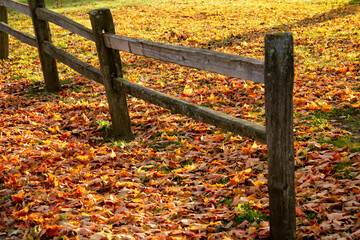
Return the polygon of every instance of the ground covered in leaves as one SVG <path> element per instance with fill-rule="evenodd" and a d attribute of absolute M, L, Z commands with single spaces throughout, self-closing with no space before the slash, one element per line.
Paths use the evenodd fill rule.
<path fill-rule="evenodd" d="M 77 74 L 62 64 L 58 65 L 63 89 L 57 93 L 45 93 L 36 49 L 10 38 L 10 58 L 0 63 L 0 239 L 90 239 L 94 240 L 115 239 L 264 239 L 269 238 L 266 146 L 253 141 L 189 119 L 131 97 L 128 101 L 135 141 L 128 143 L 112 140 L 109 113 L 103 87 Z M 256 58 L 263 58 L 264 35 L 268 33 L 290 31 L 294 34 L 296 75 L 294 92 L 297 235 L 299 239 L 360 239 L 360 194 L 359 131 L 360 7 L 358 1 L 293 0 L 279 1 L 256 0 L 182 1 L 134 1 L 124 4 L 120 2 L 112 10 L 118 34 L 161 42 L 208 49 Z M 121 53 L 126 78 L 165 93 L 264 125 L 264 86 L 241 80 Z M 94 44 L 52 25 L 53 42 L 89 63 L 98 66 Z M 89 27 L 88 12 L 93 5 L 73 9 L 73 4 L 57 1 L 51 8 Z M 9 16 L 10 25 L 32 34 L 31 20 L 12 11 Z"/>

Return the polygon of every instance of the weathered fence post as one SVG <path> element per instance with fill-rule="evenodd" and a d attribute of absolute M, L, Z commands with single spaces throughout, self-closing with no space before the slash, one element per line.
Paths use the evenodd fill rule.
<path fill-rule="evenodd" d="M 292 240 L 296 239 L 295 191 L 294 180 L 295 175 L 294 160 L 293 125 L 293 92 L 294 70 L 293 41 L 292 33 L 282 33 L 280 34 L 270 34 L 265 37 L 265 94 L 267 146 L 269 170 L 268 171 L 269 178 L 268 183 L 270 203 L 270 225 L 271 239 L 277 240 L 280 239 Z"/>
<path fill-rule="evenodd" d="M 35 35 L 37 41 L 39 56 L 44 77 L 47 92 L 48 91 L 60 91 L 60 85 L 57 68 L 56 60 L 44 52 L 41 44 L 45 41 L 51 42 L 51 35 L 49 25 L 49 23 L 38 18 L 37 17 L 35 12 L 36 8 L 45 8 L 44 0 L 28 0 L 29 5 L 31 13 Z"/>
<path fill-rule="evenodd" d="M 115 29 L 111 13 L 109 9 L 101 9 L 97 10 L 94 10 L 89 13 L 96 45 L 98 55 L 105 88 L 110 111 L 115 138 L 119 138 L 125 140 L 133 140 L 134 136 L 131 129 L 130 120 L 126 99 L 125 90 L 118 91 L 114 89 L 113 80 L 116 77 L 122 77 L 121 61 L 119 52 L 105 47 L 103 37 L 103 33 L 115 33 Z"/>
<path fill-rule="evenodd" d="M 9 55 L 9 39 L 8 34 L 4 33 L 5 32 L 0 32 L 0 59 L 7 59 Z M 4 6 L 0 6 L 0 22 L 6 23 L 6 24 L 8 23 L 8 19 L 7 8 Z"/>

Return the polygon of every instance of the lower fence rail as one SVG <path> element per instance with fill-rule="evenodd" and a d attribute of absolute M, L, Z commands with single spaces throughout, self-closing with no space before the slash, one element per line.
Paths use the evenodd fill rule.
<path fill-rule="evenodd" d="M 172 112 L 185 115 L 195 120 L 211 124 L 224 130 L 232 132 L 236 134 L 256 140 L 263 143 L 266 143 L 266 138 L 265 127 L 260 125 L 219 112 L 214 110 L 173 97 L 148 88 L 129 81 L 122 78 L 114 78 L 114 88 L 118 90 L 123 89 L 127 93 L 135 97 L 139 98 L 148 102 L 172 111 Z"/>

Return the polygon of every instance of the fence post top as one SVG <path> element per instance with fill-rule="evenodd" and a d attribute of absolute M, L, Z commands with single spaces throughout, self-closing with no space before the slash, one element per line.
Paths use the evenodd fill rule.
<path fill-rule="evenodd" d="M 97 15 L 103 13 L 110 13 L 110 9 L 108 8 L 98 8 L 100 9 L 91 10 L 89 13 L 89 15 Z"/>
<path fill-rule="evenodd" d="M 270 39 L 283 38 L 292 38 L 293 36 L 294 35 L 290 32 L 286 32 L 282 33 L 276 33 L 266 34 L 265 39 L 269 39 L 270 37 Z"/>

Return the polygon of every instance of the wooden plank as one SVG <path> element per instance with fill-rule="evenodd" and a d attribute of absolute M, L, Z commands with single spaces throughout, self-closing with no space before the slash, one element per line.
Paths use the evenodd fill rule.
<path fill-rule="evenodd" d="M 55 12 L 49 10 L 45 8 L 38 8 L 37 7 L 36 12 L 37 17 L 43 20 L 52 22 L 53 23 L 81 36 L 89 40 L 94 41 L 92 30 L 66 17 Z"/>
<path fill-rule="evenodd" d="M 9 55 L 9 39 L 8 34 L 0 29 L 0 59 L 7 59 Z M 0 23 L 8 24 L 8 19 L 7 8 L 3 6 L 0 6 Z"/>
<path fill-rule="evenodd" d="M 104 37 L 105 46 L 114 49 L 157 59 L 166 61 L 211 72 L 222 74 L 233 77 L 264 83 L 264 61 L 262 60 L 239 56 L 202 49 L 179 46 L 164 44 L 112 34 L 106 33 Z"/>
<path fill-rule="evenodd" d="M 130 124 L 130 119 L 126 99 L 126 95 L 124 89 L 114 89 L 113 82 L 114 77 L 122 77 L 121 61 L 119 52 L 105 47 L 103 37 L 103 33 L 115 33 L 115 29 L 111 13 L 109 9 L 101 9 L 92 11 L 89 13 L 94 36 L 102 74 L 112 122 L 115 138 L 129 141 L 134 139 Z"/>
<path fill-rule="evenodd" d="M 15 29 L 8 25 L 4 23 L 0 23 L 0 31 L 1 31 L 14 37 L 22 42 L 34 47 L 37 47 L 36 38 L 28 34 Z"/>
<path fill-rule="evenodd" d="M 281 239 L 296 240 L 296 235 L 295 193 L 295 186 L 294 181 L 295 177 L 294 156 L 293 129 L 293 93 L 294 71 L 293 38 L 289 32 L 284 34 L 275 34 L 267 35 L 265 39 L 265 94 L 266 116 L 267 143 L 268 163 L 268 184 L 270 204 L 270 225 L 271 239 Z"/>
<path fill-rule="evenodd" d="M 101 84 L 103 84 L 102 78 L 101 71 L 95 67 L 82 61 L 70 54 L 60 48 L 57 47 L 51 43 L 44 40 L 43 44 L 43 48 L 44 52 L 45 52 L 53 57 L 57 60 L 65 64 L 83 75 L 88 78 L 97 82 Z"/>
<path fill-rule="evenodd" d="M 121 78 L 114 78 L 114 87 L 119 90 L 124 89 L 129 94 L 133 96 L 144 100 L 148 102 L 172 111 L 172 112 L 189 116 L 195 120 L 211 124 L 224 130 L 232 132 L 236 134 L 256 140 L 263 143 L 266 143 L 265 127 L 254 123 L 231 116 L 199 105 L 190 103 L 185 101 L 156 91 Z"/>
<path fill-rule="evenodd" d="M 60 91 L 60 85 L 57 68 L 56 61 L 54 58 L 43 51 L 42 47 L 43 41 L 47 41 L 51 42 L 51 38 L 49 25 L 47 21 L 42 20 L 37 17 L 35 12 L 37 8 L 41 8 L 45 7 L 44 0 L 28 0 L 29 6 L 30 7 L 32 20 L 38 48 L 39 56 L 44 77 L 47 92 L 48 91 Z"/>
<path fill-rule="evenodd" d="M 0 0 L 0 5 L 17 11 L 28 16 L 31 16 L 31 13 L 28 5 L 18 2 L 10 0 Z"/>

